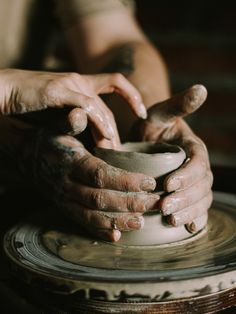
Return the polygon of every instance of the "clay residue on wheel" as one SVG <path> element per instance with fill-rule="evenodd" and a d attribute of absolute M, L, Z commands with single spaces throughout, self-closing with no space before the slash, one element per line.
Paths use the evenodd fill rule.
<path fill-rule="evenodd" d="M 139 270 L 171 270 L 183 269 L 183 275 L 185 270 L 194 267 L 206 267 L 217 264 L 218 259 L 224 259 L 231 251 L 234 252 L 235 248 L 234 240 L 236 239 L 236 233 L 235 222 L 230 215 L 224 214 L 216 209 L 210 209 L 210 217 L 207 229 L 203 230 L 201 234 L 194 236 L 192 240 L 186 240 L 170 244 L 149 246 L 131 246 L 115 245 L 101 241 L 94 241 L 84 235 L 72 234 L 69 232 L 62 232 L 59 230 L 49 230 L 42 234 L 42 240 L 47 249 L 66 261 L 86 266 L 108 269 Z"/>

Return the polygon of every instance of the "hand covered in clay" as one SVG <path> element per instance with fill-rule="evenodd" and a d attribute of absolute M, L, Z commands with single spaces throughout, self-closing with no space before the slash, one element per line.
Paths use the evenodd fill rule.
<path fill-rule="evenodd" d="M 196 232 L 203 228 L 207 223 L 208 211 L 212 201 L 212 193 L 211 189 L 213 181 L 213 176 L 210 167 L 207 150 L 201 139 L 196 136 L 187 124 L 182 118 L 183 117 L 193 112 L 200 107 L 207 97 L 207 90 L 201 85 L 196 85 L 161 103 L 156 104 L 148 109 L 148 118 L 137 126 L 141 139 L 147 141 L 165 142 L 179 145 L 184 148 L 188 158 L 184 164 L 177 170 L 170 174 L 164 181 L 164 190 L 170 193 L 160 201 L 160 208 L 163 215 L 169 215 L 169 222 L 174 226 L 185 224 L 190 232 Z"/>
<path fill-rule="evenodd" d="M 87 127 L 87 119 L 90 123 L 92 128 L 94 138 L 97 145 L 109 148 L 119 148 L 120 142 L 114 118 L 112 113 L 98 95 L 102 94 L 115 92 L 121 95 L 125 99 L 136 115 L 142 118 L 146 118 L 146 110 L 142 102 L 139 92 L 120 74 L 80 75 L 76 73 L 58 73 L 27 71 L 10 69 L 0 71 L 0 115 L 19 114 L 51 108 L 68 108 L 67 115 L 63 117 L 62 125 L 69 133 L 76 134 L 80 133 Z M 50 115 L 50 119 L 49 124 L 59 124 L 58 116 Z"/>
<path fill-rule="evenodd" d="M 143 224 L 143 219 L 142 214 L 147 211 L 155 209 L 159 198 L 157 194 L 147 193 L 154 190 L 156 184 L 154 179 L 143 174 L 132 173 L 110 166 L 100 159 L 95 157 L 86 150 L 82 144 L 73 137 L 67 135 L 57 136 L 50 136 L 45 131 L 37 136 L 35 152 L 33 154 L 33 176 L 38 189 L 47 194 L 56 204 L 60 208 L 71 218 L 84 228 L 97 237 L 111 241 L 118 241 L 121 236 L 121 231 L 127 231 L 140 229 Z"/>

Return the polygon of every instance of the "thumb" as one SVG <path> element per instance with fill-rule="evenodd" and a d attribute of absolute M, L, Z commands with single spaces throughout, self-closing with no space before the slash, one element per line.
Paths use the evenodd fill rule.
<path fill-rule="evenodd" d="M 29 113 L 14 115 L 19 120 L 31 124 L 38 127 L 42 127 L 47 129 L 65 134 L 74 135 L 80 134 L 87 127 L 88 121 L 87 116 L 84 110 L 80 108 L 60 108 L 62 109 L 54 108 L 48 108 L 42 111 L 32 112 L 27 112 Z"/>
<path fill-rule="evenodd" d="M 87 116 L 85 112 L 85 111 L 80 108 L 73 108 L 68 114 L 64 122 L 61 123 L 61 127 L 62 131 L 64 126 L 64 132 L 71 135 L 75 135 L 79 134 L 84 131 L 87 126 L 88 122 Z"/>
<path fill-rule="evenodd" d="M 179 93 L 163 102 L 154 105 L 148 109 L 148 116 L 147 120 L 152 123 L 159 123 L 157 124 L 163 123 L 163 124 L 172 122 L 175 118 L 179 117 L 183 117 L 197 110 L 205 101 L 207 96 L 207 92 L 206 88 L 202 85 L 195 85 L 191 87 L 180 93 Z"/>

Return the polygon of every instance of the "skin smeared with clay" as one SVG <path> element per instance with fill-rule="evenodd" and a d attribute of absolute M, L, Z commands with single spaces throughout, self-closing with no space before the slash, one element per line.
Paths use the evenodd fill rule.
<path fill-rule="evenodd" d="M 137 124 L 134 132 L 135 136 L 134 139 L 141 139 L 145 141 L 150 141 L 165 142 L 180 145 L 185 151 L 188 158 L 186 162 L 177 170 L 172 173 L 165 179 L 164 188 L 169 194 L 161 200 L 160 208 L 163 214 L 169 216 L 169 222 L 176 227 L 182 224 L 187 224 L 187 228 L 192 232 L 198 231 L 206 224 L 207 218 L 207 212 L 212 200 L 212 193 L 211 188 L 213 180 L 207 151 L 205 146 L 201 139 L 196 136 L 182 118 L 198 109 L 203 103 L 207 96 L 207 92 L 204 86 L 200 85 L 194 85 L 194 86 L 161 103 L 156 104 L 148 109 L 148 119 Z"/>
<path fill-rule="evenodd" d="M 134 142 L 132 143 L 126 143 L 122 145 L 122 151 L 117 151 L 109 149 L 99 148 L 95 149 L 95 155 L 107 162 L 107 163 L 116 167 L 134 172 L 140 172 L 155 178 L 157 182 L 157 191 L 153 195 L 157 193 L 163 194 L 161 182 L 165 176 L 182 165 L 186 157 L 184 151 L 178 146 L 163 144 L 157 144 L 154 142 Z M 119 244 L 128 245 L 154 245 L 179 241 L 187 238 L 191 236 L 184 226 L 184 225 L 177 227 L 170 227 L 163 223 L 162 217 L 159 210 L 158 203 L 156 203 L 155 211 L 144 213 L 144 226 L 137 231 L 127 232 L 123 232 Z"/>
<path fill-rule="evenodd" d="M 0 82 L 1 86 L 0 101 L 0 114 L 6 115 L 15 114 L 21 114 L 36 111 L 40 111 L 49 108 L 70 108 L 69 114 L 64 116 L 64 127 L 67 126 L 66 131 L 70 128 L 72 133 L 80 132 L 84 130 L 87 125 L 87 119 L 93 128 L 93 133 L 96 144 L 108 147 L 119 148 L 120 142 L 116 124 L 112 113 L 99 96 L 101 94 L 116 93 L 121 95 L 129 105 L 137 116 L 141 118 L 146 118 L 147 114 L 140 95 L 136 89 L 123 75 L 118 73 L 108 74 L 86 75 L 80 75 L 76 73 L 61 73 L 39 72 L 9 69 L 0 71 Z M 104 143 L 103 139 L 109 140 Z"/>
<path fill-rule="evenodd" d="M 207 224 L 208 210 L 212 201 L 212 193 L 211 188 L 213 180 L 209 162 L 208 154 L 204 144 L 192 131 L 183 119 L 187 115 L 192 113 L 198 109 L 204 102 L 207 96 L 207 92 L 204 86 L 200 85 L 194 85 L 194 86 L 161 103 L 151 106 L 148 110 L 148 118 L 144 121 L 139 121 L 133 131 L 136 136 L 132 138 L 137 140 L 172 143 L 183 147 L 187 155 L 187 160 L 180 168 L 174 171 L 166 177 L 163 188 L 167 195 L 162 197 L 158 205 L 163 215 L 166 216 L 170 224 L 176 227 L 185 225 L 188 230 L 193 233 L 197 232 L 203 228 Z M 118 167 L 120 165 L 114 164 Z"/>
<path fill-rule="evenodd" d="M 159 201 L 159 196 L 152 193 L 157 185 L 153 177 L 137 173 L 131 173 L 109 165 L 100 159 L 95 157 L 85 149 L 81 142 L 70 136 L 57 136 L 53 133 L 38 130 L 29 125 L 9 117 L 1 117 L 0 131 L 0 139 L 1 143 L 0 160 L 6 165 L 1 171 L 1 181 L 8 182 L 22 181 L 35 185 L 39 192 L 44 194 L 67 214 L 77 221 L 79 225 L 85 228 L 98 237 L 111 241 L 118 241 L 123 230 L 136 230 L 141 228 L 143 224 L 142 213 L 156 209 L 157 202 L 163 214 L 169 217 L 171 224 L 180 226 L 186 224 L 191 232 L 195 232 L 203 228 L 207 220 L 207 213 L 211 200 L 211 193 L 212 175 L 210 171 L 206 148 L 200 139 L 196 137 L 178 114 L 183 115 L 183 111 L 189 112 L 188 107 L 189 100 L 199 98 L 187 97 L 186 103 L 183 109 L 179 100 L 173 97 L 160 106 L 155 105 L 158 110 L 166 117 L 165 110 L 169 112 L 171 123 L 166 118 L 159 129 L 153 120 L 139 121 L 137 134 L 143 128 L 145 140 L 153 140 L 178 144 L 183 147 L 189 159 L 180 168 L 169 175 L 164 182 L 164 190 L 170 193 Z M 205 92 L 204 88 L 198 87 L 183 92 L 181 98 L 192 93 Z M 173 183 L 175 178 L 182 186 L 173 188 Z M 178 108 L 173 110 L 176 117 L 171 113 L 169 103 Z M 117 216 L 108 217 L 109 207 Z M 200 100 L 204 100 L 201 95 Z"/>
<path fill-rule="evenodd" d="M 155 181 L 152 177 L 139 173 L 131 173 L 127 171 L 113 167 L 88 152 L 81 143 L 74 138 L 69 136 L 55 136 L 43 133 L 37 134 L 37 141 L 35 145 L 35 158 L 32 168 L 36 186 L 40 191 L 42 186 L 44 191 L 48 197 L 52 198 L 58 207 L 62 209 L 69 217 L 77 222 L 81 228 L 85 228 L 91 233 L 97 236 L 112 241 L 118 241 L 121 235 L 120 231 L 128 231 L 141 228 L 143 224 L 142 212 L 149 211 L 155 209 L 160 196 L 148 193 L 154 190 L 156 185 Z"/>
<path fill-rule="evenodd" d="M 180 226 L 186 224 L 191 232 L 195 232 L 203 228 L 207 220 L 207 213 L 211 200 L 211 191 L 212 177 L 208 164 L 203 163 L 203 160 L 208 160 L 204 144 L 192 132 L 180 116 L 189 112 L 188 103 L 192 109 L 191 101 L 202 102 L 204 98 L 205 88 L 198 86 L 183 93 L 179 96 L 171 98 L 164 103 L 155 105 L 155 120 L 157 111 L 162 118 L 162 123 L 159 129 L 152 117 L 152 107 L 147 121 L 139 122 L 138 129 L 142 128 L 145 140 L 149 139 L 157 141 L 163 141 L 178 144 L 184 148 L 190 160 L 167 177 L 164 183 L 164 189 L 171 193 L 159 200 L 159 196 L 152 193 L 157 185 L 153 177 L 137 173 L 131 173 L 109 165 L 100 159 L 95 157 L 85 149 L 81 142 L 70 136 L 57 136 L 52 133 L 44 131 L 38 131 L 30 126 L 8 117 L 1 117 L 1 145 L 0 158 L 4 163 L 6 167 L 1 170 L 1 180 L 22 180 L 35 185 L 39 192 L 44 194 L 73 219 L 77 221 L 81 228 L 85 228 L 97 237 L 111 241 L 119 241 L 122 231 L 139 230 L 143 225 L 143 213 L 157 209 L 157 203 L 163 214 L 168 216 L 171 224 Z M 173 179 L 177 176 L 183 188 L 173 188 Z M 196 97 L 200 90 L 202 97 Z M 184 96 L 185 102 L 180 101 Z M 12 169 L 12 173 L 7 169 Z M 176 107 L 171 113 L 172 108 Z"/>

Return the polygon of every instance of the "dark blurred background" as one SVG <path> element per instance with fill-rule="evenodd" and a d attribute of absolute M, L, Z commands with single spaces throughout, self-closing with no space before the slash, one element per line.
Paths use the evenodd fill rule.
<path fill-rule="evenodd" d="M 174 1 L 136 0 L 138 20 L 152 42 L 160 49 L 169 69 L 172 92 L 177 92 L 199 82 L 208 88 L 208 99 L 201 109 L 188 120 L 195 131 L 205 142 L 209 150 L 212 164 L 216 166 L 236 167 L 236 161 L 236 4 L 232 1 L 206 1 L 201 0 L 195 1 Z"/>

